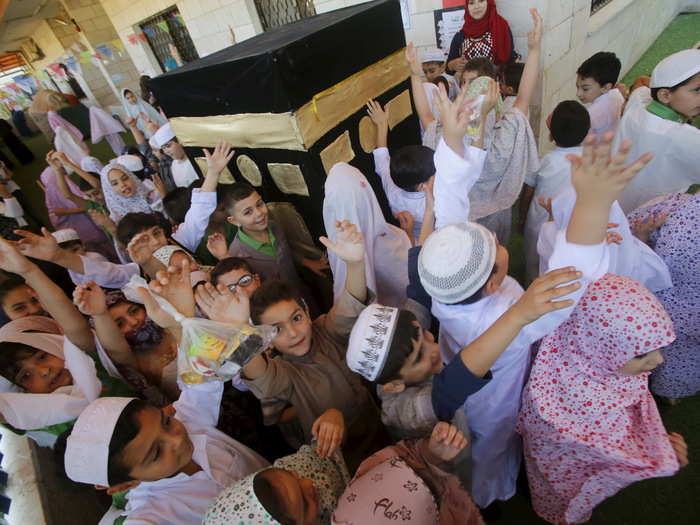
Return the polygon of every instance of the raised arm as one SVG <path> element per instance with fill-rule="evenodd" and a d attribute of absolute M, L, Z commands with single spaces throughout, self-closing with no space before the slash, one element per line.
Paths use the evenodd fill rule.
<path fill-rule="evenodd" d="M 215 192 L 217 187 L 220 174 L 226 167 L 235 154 L 235 150 L 233 150 L 231 144 L 220 139 L 217 143 L 213 152 L 203 149 L 206 158 L 207 166 L 207 172 L 205 176 L 204 181 L 201 187 L 201 192 Z"/>
<path fill-rule="evenodd" d="M 341 222 L 337 221 L 335 225 L 337 232 L 335 243 L 326 237 L 321 237 L 320 241 L 329 250 L 335 253 L 339 258 L 345 262 L 347 269 L 347 273 L 345 287 L 348 293 L 361 303 L 365 303 L 367 299 L 367 288 L 365 270 L 365 251 L 364 238 L 361 232 L 357 231 L 357 227 L 346 220 Z"/>
<path fill-rule="evenodd" d="M 109 314 L 103 290 L 93 281 L 89 281 L 76 287 L 73 294 L 73 301 L 83 315 L 91 316 L 94 322 L 95 331 L 98 339 L 109 356 L 114 362 L 125 366 L 136 367 L 136 362 L 130 346 L 112 318 Z"/>
<path fill-rule="evenodd" d="M 510 308 L 487 330 L 479 337 L 460 351 L 460 357 L 465 366 L 476 376 L 482 377 L 488 372 L 495 362 L 516 337 L 522 328 L 528 324 L 553 311 L 567 308 L 574 304 L 572 300 L 557 300 L 580 288 L 581 284 L 577 282 L 563 286 L 565 284 L 580 278 L 582 274 L 571 267 L 551 271 L 539 277 L 530 286 L 515 304 Z"/>
<path fill-rule="evenodd" d="M 540 73 L 539 71 L 541 50 L 542 30 L 543 25 L 542 19 L 537 10 L 533 8 L 530 12 L 533 19 L 533 28 L 528 34 L 528 54 L 523 71 L 518 93 L 513 107 L 519 109 L 523 114 L 527 115 L 533 97 Z"/>
<path fill-rule="evenodd" d="M 49 313 L 64 330 L 66 337 L 80 349 L 91 352 L 96 350 L 93 334 L 86 319 L 81 315 L 71 301 L 58 286 L 41 271 L 38 266 L 27 259 L 16 247 L 4 239 L 0 239 L 0 268 L 8 272 L 17 274 L 23 277 L 28 285 L 35 290 L 41 302 Z"/>
<path fill-rule="evenodd" d="M 417 59 L 415 50 L 411 42 L 406 48 L 406 59 L 411 70 L 411 83 L 414 102 L 419 119 L 424 129 L 436 119 L 430 109 L 429 103 L 423 87 L 423 73 L 420 65 Z"/>
<path fill-rule="evenodd" d="M 611 207 L 624 190 L 627 185 L 645 165 L 649 163 L 653 157 L 652 153 L 645 154 L 628 166 L 625 166 L 631 147 L 630 141 L 624 141 L 616 154 L 612 154 L 613 133 L 606 133 L 598 146 L 594 135 L 589 135 L 585 140 L 582 158 L 572 154 L 567 157 L 572 163 L 571 180 L 577 195 L 576 203 L 566 233 L 566 240 L 570 243 L 581 245 L 596 245 L 605 242 L 608 226 L 608 220 Z"/>
<path fill-rule="evenodd" d="M 80 165 L 72 161 L 65 153 L 61 152 L 57 152 L 56 155 L 63 165 L 72 168 L 77 174 L 80 177 L 89 183 L 93 188 L 98 189 L 101 187 L 99 178 L 96 177 L 90 173 L 82 169 Z"/>
<path fill-rule="evenodd" d="M 375 100 L 370 100 L 367 104 L 367 112 L 370 118 L 375 125 L 377 137 L 376 138 L 376 148 L 388 148 L 388 136 L 389 128 L 388 115 L 384 108 Z"/>

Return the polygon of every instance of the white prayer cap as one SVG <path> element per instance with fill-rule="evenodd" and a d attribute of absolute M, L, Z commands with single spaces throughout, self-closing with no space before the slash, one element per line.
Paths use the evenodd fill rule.
<path fill-rule="evenodd" d="M 673 54 L 661 61 L 653 70 L 651 79 L 650 88 L 671 88 L 687 80 L 700 72 L 700 50 L 696 49 L 688 49 Z"/>
<path fill-rule="evenodd" d="M 421 63 L 432 62 L 444 62 L 446 57 L 444 53 L 441 49 L 435 48 L 429 48 L 423 52 Z"/>
<path fill-rule="evenodd" d="M 152 138 L 157 148 L 161 148 L 171 140 L 175 138 L 175 134 L 171 127 L 170 123 L 166 123 L 158 129 Z"/>
<path fill-rule="evenodd" d="M 494 234 L 478 223 L 464 222 L 446 226 L 436 231 L 428 237 L 421 250 L 418 261 L 418 270 L 421 282 L 426 291 L 437 301 L 447 304 L 454 304 L 469 298 L 483 286 L 491 275 L 495 262 L 497 246 Z"/>
<path fill-rule="evenodd" d="M 58 244 L 71 241 L 80 240 L 80 237 L 76 230 L 69 228 L 53 231 L 52 235 Z"/>
<path fill-rule="evenodd" d="M 140 171 L 144 169 L 144 166 L 141 158 L 135 155 L 122 155 L 118 157 L 112 162 L 119 164 L 127 169 L 132 172 Z"/>
<path fill-rule="evenodd" d="M 64 463 L 66 473 L 71 480 L 95 485 L 110 486 L 108 475 L 109 446 L 117 421 L 128 404 L 136 398 L 111 397 L 103 397 L 94 401 L 84 409 L 78 418 L 67 441 Z"/>
<path fill-rule="evenodd" d="M 160 149 L 156 140 L 156 137 L 154 133 L 148 140 L 149 145 L 152 150 Z"/>
<path fill-rule="evenodd" d="M 170 260 L 173 254 L 180 251 L 185 253 L 181 247 L 173 245 L 165 245 L 153 252 L 152 256 L 166 267 L 170 266 Z"/>
<path fill-rule="evenodd" d="M 399 309 L 377 304 L 371 304 L 361 312 L 354 325 L 350 336 L 346 358 L 347 365 L 353 371 L 361 375 L 370 381 L 375 381 L 381 374 L 385 364 L 398 319 Z"/>

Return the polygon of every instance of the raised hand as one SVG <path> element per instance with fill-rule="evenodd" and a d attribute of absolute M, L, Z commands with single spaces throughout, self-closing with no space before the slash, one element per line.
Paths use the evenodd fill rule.
<path fill-rule="evenodd" d="M 412 42 L 407 45 L 405 50 L 405 54 L 406 60 L 411 70 L 411 74 L 419 77 L 423 76 L 422 66 L 418 61 L 416 52 Z"/>
<path fill-rule="evenodd" d="M 598 145 L 595 136 L 588 136 L 585 141 L 582 156 L 572 155 L 567 156 L 572 165 L 571 180 L 577 194 L 577 199 L 584 201 L 588 204 L 610 206 L 619 196 L 628 184 L 653 158 L 653 153 L 646 153 L 632 163 L 626 166 L 632 142 L 623 141 L 617 153 L 613 155 L 612 150 L 613 133 L 607 132 Z"/>
<path fill-rule="evenodd" d="M 179 323 L 169 314 L 161 308 L 160 304 L 156 300 L 149 289 L 142 287 L 138 287 L 137 292 L 146 310 L 147 316 L 164 329 L 175 329 L 179 327 Z"/>
<path fill-rule="evenodd" d="M 619 233 L 614 231 L 610 231 L 611 230 L 619 227 L 619 224 L 613 223 L 608 223 L 607 228 L 609 230 L 606 234 L 606 240 L 607 244 L 614 244 L 621 245 L 623 240 L 622 235 Z"/>
<path fill-rule="evenodd" d="M 468 107 L 467 88 L 462 88 L 454 101 L 450 101 L 444 86 L 440 85 L 437 92 L 436 102 L 440 112 L 440 116 L 443 127 L 443 136 L 446 144 L 458 155 L 463 156 L 464 152 L 463 138 L 467 132 L 473 111 Z"/>
<path fill-rule="evenodd" d="M 151 245 L 149 236 L 143 233 L 135 235 L 126 247 L 127 252 L 132 261 L 140 265 L 142 265 L 149 260 L 152 255 L 155 251 Z"/>
<path fill-rule="evenodd" d="M 149 286 L 150 290 L 164 298 L 178 310 L 184 317 L 194 317 L 194 307 L 195 303 L 190 276 L 190 265 L 189 260 L 182 260 L 178 266 L 169 266 L 166 271 L 159 271 L 156 275 L 156 279 L 150 281 Z"/>
<path fill-rule="evenodd" d="M 508 312 L 509 315 L 515 316 L 524 324 L 531 323 L 547 313 L 573 306 L 573 300 L 556 300 L 571 293 L 580 288 L 581 282 L 574 282 L 565 286 L 561 285 L 581 278 L 582 274 L 573 267 L 568 267 L 551 271 L 537 278 Z"/>
<path fill-rule="evenodd" d="M 60 160 L 56 155 L 57 152 L 54 150 L 50 150 L 45 157 L 46 161 L 50 166 L 56 170 L 63 168 L 62 164 Z"/>
<path fill-rule="evenodd" d="M 57 242 L 53 236 L 45 227 L 41 228 L 42 235 L 38 235 L 32 232 L 23 230 L 15 230 L 15 233 L 21 237 L 17 244 L 19 251 L 26 256 L 46 261 L 54 261 L 60 253 L 60 248 Z"/>
<path fill-rule="evenodd" d="M 345 426 L 343 414 L 338 409 L 329 409 L 316 419 L 312 426 L 312 435 L 317 441 L 316 451 L 317 455 L 323 458 L 329 457 L 337 451 L 341 444 L 345 433 Z"/>
<path fill-rule="evenodd" d="M 235 154 L 235 150 L 233 150 L 231 144 L 223 140 L 219 140 L 216 145 L 213 153 L 206 149 L 202 150 L 206 158 L 207 166 L 207 175 L 210 173 L 219 175 L 226 167 Z"/>
<path fill-rule="evenodd" d="M 217 232 L 210 235 L 207 240 L 207 249 L 213 256 L 219 260 L 222 260 L 228 256 L 228 245 L 225 238 L 223 234 Z"/>
<path fill-rule="evenodd" d="M 531 7 L 530 11 L 533 21 L 533 28 L 528 34 L 528 49 L 531 50 L 535 48 L 541 44 L 543 32 L 543 22 L 541 17 L 537 9 Z"/>
<path fill-rule="evenodd" d="M 36 266 L 30 261 L 18 250 L 17 246 L 2 238 L 0 238 L 0 269 L 4 270 L 4 271 L 21 275 L 27 273 Z"/>
<path fill-rule="evenodd" d="M 196 288 L 195 295 L 196 304 L 205 315 L 210 319 L 214 321 L 236 325 L 245 325 L 249 323 L 250 315 L 250 308 L 248 296 L 237 289 L 232 292 L 225 285 L 220 284 L 215 288 L 211 283 L 207 283 Z"/>
<path fill-rule="evenodd" d="M 166 186 L 164 182 L 158 173 L 152 173 L 150 177 L 157 192 L 163 199 L 167 194 L 167 190 Z"/>
<path fill-rule="evenodd" d="M 409 237 L 409 239 L 413 239 L 414 231 L 415 220 L 413 216 L 410 212 L 406 211 L 401 211 L 397 213 L 396 212 L 395 217 L 399 222 L 401 229 L 405 231 Z"/>
<path fill-rule="evenodd" d="M 540 196 L 538 199 L 538 204 L 547 212 L 548 216 L 548 221 L 554 221 L 552 206 L 552 197 Z"/>
<path fill-rule="evenodd" d="M 82 314 L 92 316 L 104 314 L 107 310 L 106 298 L 104 292 L 101 287 L 97 285 L 94 281 L 88 281 L 77 286 L 73 293 L 73 302 Z"/>
<path fill-rule="evenodd" d="M 116 232 L 116 225 L 113 220 L 105 214 L 97 210 L 88 210 L 88 213 L 91 219 L 94 223 L 110 232 Z"/>
<path fill-rule="evenodd" d="M 433 429 L 428 444 L 428 450 L 433 459 L 437 460 L 436 463 L 447 462 L 455 458 L 468 444 L 468 440 L 458 428 L 445 422 L 439 422 Z"/>
<path fill-rule="evenodd" d="M 335 243 L 326 237 L 320 237 L 320 242 L 329 250 L 334 253 L 341 259 L 347 263 L 355 263 L 364 261 L 365 249 L 363 233 L 357 231 L 357 227 L 346 220 L 342 221 L 336 221 L 336 228 L 337 234 Z"/>
<path fill-rule="evenodd" d="M 373 123 L 379 128 L 385 129 L 389 127 L 389 123 L 388 114 L 382 106 L 375 100 L 370 100 L 366 105 L 368 114 Z"/>
<path fill-rule="evenodd" d="M 126 123 L 127 127 L 132 128 L 137 127 L 137 122 L 138 122 L 136 118 L 131 117 L 126 119 Z"/>

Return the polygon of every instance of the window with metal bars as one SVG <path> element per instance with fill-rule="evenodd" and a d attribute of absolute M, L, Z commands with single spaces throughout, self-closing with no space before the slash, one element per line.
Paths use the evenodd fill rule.
<path fill-rule="evenodd" d="M 199 58 L 198 54 L 181 15 L 176 7 L 171 7 L 143 21 L 139 25 L 154 55 L 158 61 L 163 71 L 174 69 L 183 64 Z"/>
<path fill-rule="evenodd" d="M 596 12 L 606 5 L 613 1 L 614 0 L 592 0 L 591 3 L 591 14 L 595 13 Z"/>
<path fill-rule="evenodd" d="M 316 14 L 313 0 L 255 0 L 255 4 L 263 29 L 266 30 L 284 25 Z"/>

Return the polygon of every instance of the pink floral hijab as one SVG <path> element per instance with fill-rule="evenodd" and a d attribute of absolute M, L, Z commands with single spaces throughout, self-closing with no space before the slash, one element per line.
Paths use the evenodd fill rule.
<path fill-rule="evenodd" d="M 540 516 L 554 523 L 586 521 L 595 506 L 624 487 L 641 479 L 673 475 L 679 467 L 654 401 L 648 389 L 648 373 L 628 377 L 617 372 L 630 359 L 669 345 L 675 338 L 672 322 L 655 296 L 638 282 L 625 277 L 608 274 L 590 286 L 568 320 L 543 340 L 535 360 L 529 381 L 524 390 L 518 430 L 523 436 L 527 470 L 533 497 L 533 505 Z"/>

